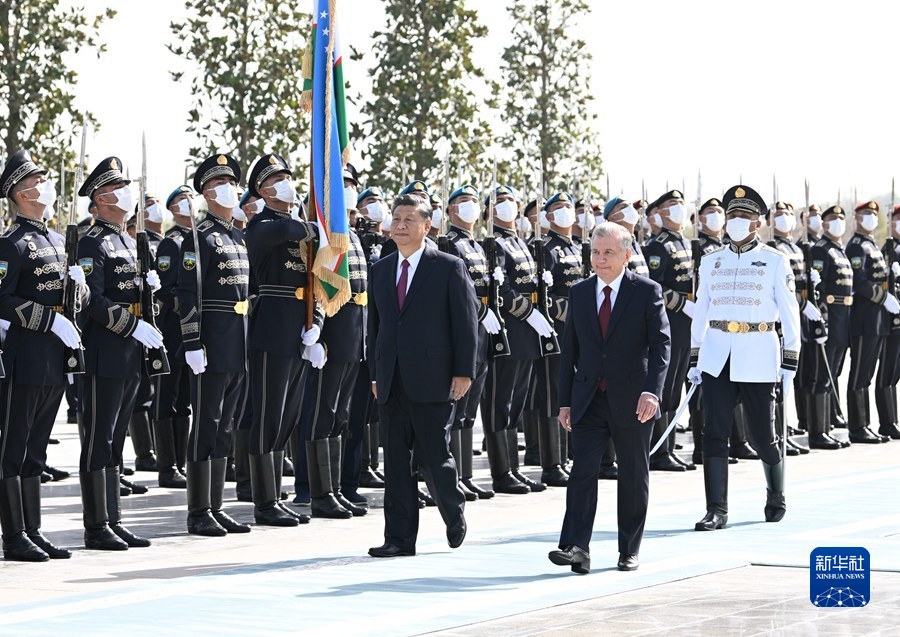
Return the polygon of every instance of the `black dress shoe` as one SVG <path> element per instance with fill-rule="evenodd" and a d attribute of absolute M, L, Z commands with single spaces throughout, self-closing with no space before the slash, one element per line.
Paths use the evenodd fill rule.
<path fill-rule="evenodd" d="M 311 516 L 301 513 L 295 511 L 289 507 L 284 503 L 280 501 L 276 503 L 276 507 L 281 509 L 281 510 L 297 520 L 298 524 L 307 524 L 311 521 Z"/>
<path fill-rule="evenodd" d="M 767 495 L 766 504 L 764 508 L 764 514 L 767 522 L 778 522 L 782 520 L 786 512 L 786 506 L 785 497 L 783 492 L 777 492 L 767 489 Z"/>
<path fill-rule="evenodd" d="M 704 517 L 695 524 L 695 531 L 711 531 L 723 528 L 727 525 L 727 514 L 722 514 L 712 511 L 708 511 Z"/>
<path fill-rule="evenodd" d="M 798 456 L 800 455 L 800 451 L 796 448 L 788 444 L 785 449 L 787 457 L 788 456 L 792 456 L 790 457 Z"/>
<path fill-rule="evenodd" d="M 477 500 L 478 498 L 477 494 L 472 491 L 460 480 L 458 484 L 460 489 L 464 495 L 466 501 L 469 502 Z"/>
<path fill-rule="evenodd" d="M 148 472 L 157 472 L 159 469 L 156 458 L 151 454 L 147 456 L 135 459 L 135 471 Z"/>
<path fill-rule="evenodd" d="M 126 543 L 129 548 L 147 547 L 151 546 L 151 542 L 147 539 L 134 534 L 120 523 L 118 524 L 110 524 L 109 527 L 116 535 Z"/>
<path fill-rule="evenodd" d="M 49 560 L 48 554 L 41 548 L 33 543 L 31 539 L 26 535 L 24 531 L 21 531 L 14 536 L 2 539 L 2 550 L 6 561 L 41 562 Z"/>
<path fill-rule="evenodd" d="M 888 424 L 886 425 L 880 425 L 878 430 L 878 434 L 889 437 L 889 439 L 900 440 L 900 429 L 894 424 Z"/>
<path fill-rule="evenodd" d="M 133 469 L 129 467 L 125 467 L 121 470 L 120 475 L 122 475 L 129 476 L 134 475 L 134 469 Z"/>
<path fill-rule="evenodd" d="M 346 509 L 351 512 L 352 516 L 356 517 L 365 516 L 368 512 L 368 505 L 364 506 L 358 505 L 345 498 L 342 493 L 337 493 L 336 498 L 341 505 Z"/>
<path fill-rule="evenodd" d="M 527 486 L 531 492 L 541 492 L 546 490 L 546 485 L 541 482 L 534 481 L 518 471 L 512 471 L 511 473 L 515 479 Z"/>
<path fill-rule="evenodd" d="M 53 476 L 45 471 L 44 470 L 41 474 L 41 482 L 42 484 L 47 483 L 53 481 Z"/>
<path fill-rule="evenodd" d="M 449 525 L 446 530 L 447 541 L 450 548 L 455 549 L 462 545 L 467 532 L 467 524 L 465 519 L 462 515 L 459 520 L 453 524 Z"/>
<path fill-rule="evenodd" d="M 130 546 L 116 534 L 112 530 L 108 525 L 104 524 L 102 527 L 87 529 L 84 532 L 84 543 L 86 549 L 99 550 L 127 550 Z"/>
<path fill-rule="evenodd" d="M 384 480 L 379 478 L 370 468 L 366 468 L 360 473 L 359 480 L 359 486 L 365 488 L 376 488 L 383 489 L 385 485 Z"/>
<path fill-rule="evenodd" d="M 341 494 L 346 500 L 355 505 L 368 509 L 369 504 L 367 498 L 356 491 L 342 488 Z"/>
<path fill-rule="evenodd" d="M 187 489 L 187 481 L 185 476 L 175 467 L 169 467 L 171 468 L 161 470 L 158 475 L 158 485 L 163 488 Z"/>
<path fill-rule="evenodd" d="M 481 487 L 470 478 L 463 478 L 461 481 L 469 491 L 474 492 L 479 499 L 489 499 L 494 497 L 494 491 Z"/>
<path fill-rule="evenodd" d="M 570 566 L 572 571 L 581 574 L 586 574 L 590 572 L 590 554 L 579 547 L 570 545 L 558 550 L 550 551 L 548 557 L 552 563 L 561 566 Z"/>
<path fill-rule="evenodd" d="M 60 443 L 59 439 L 53 438 L 49 438 L 48 440 L 48 444 L 52 445 L 56 445 L 60 444 Z"/>
<path fill-rule="evenodd" d="M 810 450 L 809 448 L 805 446 L 794 441 L 790 437 L 786 439 L 788 447 L 796 449 L 800 455 L 804 455 L 809 454 Z"/>
<path fill-rule="evenodd" d="M 531 492 L 528 486 L 518 480 L 509 473 L 507 473 L 502 476 L 493 480 L 492 485 L 494 492 L 505 494 L 527 494 Z"/>
<path fill-rule="evenodd" d="M 45 552 L 51 559 L 68 559 L 72 556 L 71 551 L 56 546 L 51 542 L 37 530 L 30 533 L 26 533 L 27 537 L 39 548 Z"/>
<path fill-rule="evenodd" d="M 247 533 L 251 532 L 251 525 L 241 523 L 235 520 L 223 511 L 212 511 L 212 515 L 217 523 L 229 533 Z"/>
<path fill-rule="evenodd" d="M 427 492 L 420 489 L 418 492 L 418 498 L 426 504 L 424 505 L 431 507 L 436 506 L 436 503 L 432 496 Z"/>
<path fill-rule="evenodd" d="M 686 466 L 678 462 L 668 454 L 666 454 L 659 456 L 650 458 L 650 471 L 659 471 L 682 472 L 687 471 Z"/>
<path fill-rule="evenodd" d="M 633 571 L 638 569 L 639 563 L 637 554 L 620 554 L 617 565 L 618 571 Z"/>
<path fill-rule="evenodd" d="M 607 466 L 601 465 L 598 477 L 598 479 L 607 480 L 617 480 L 618 476 L 618 470 L 616 464 L 612 464 Z"/>
<path fill-rule="evenodd" d="M 692 462 L 698 466 L 703 464 L 702 457 L 702 452 L 698 450 L 694 450 L 692 453 Z"/>
<path fill-rule="evenodd" d="M 568 476 L 559 465 L 555 465 L 554 467 L 542 470 L 540 482 L 551 487 L 565 487 L 567 484 Z"/>
<path fill-rule="evenodd" d="M 226 536 L 228 532 L 216 519 L 209 510 L 200 513 L 187 515 L 187 529 L 189 534 L 210 537 L 221 537 Z"/>
<path fill-rule="evenodd" d="M 54 481 L 60 481 L 66 479 L 70 477 L 70 473 L 66 471 L 58 469 L 48 465 L 45 465 L 43 471 L 49 473 L 52 477 Z"/>
<path fill-rule="evenodd" d="M 734 458 L 745 460 L 754 460 L 759 459 L 758 455 L 747 442 L 743 442 L 732 447 L 729 455 Z"/>
<path fill-rule="evenodd" d="M 124 477 L 120 477 L 120 484 L 125 487 L 126 487 L 134 494 L 145 494 L 148 492 L 148 488 L 145 486 L 137 484 L 125 479 Z"/>
<path fill-rule="evenodd" d="M 728 463 L 731 464 L 738 464 L 738 462 L 739 462 L 737 458 L 729 457 L 728 459 Z"/>
<path fill-rule="evenodd" d="M 849 439 L 851 443 L 870 444 L 880 444 L 882 441 L 880 437 L 875 435 L 868 427 L 863 427 L 859 429 L 849 431 Z"/>
<path fill-rule="evenodd" d="M 415 551 L 408 551 L 386 542 L 384 545 L 377 547 L 373 547 L 368 550 L 369 556 L 377 558 L 386 558 L 406 556 L 415 556 Z"/>
<path fill-rule="evenodd" d="M 673 459 L 680 464 L 684 466 L 687 471 L 691 471 L 696 470 L 696 466 L 693 462 L 689 462 L 684 460 L 678 455 L 673 453 L 674 454 L 670 454 Z"/>
<path fill-rule="evenodd" d="M 808 440 L 810 449 L 829 450 L 833 450 L 842 448 L 840 442 L 830 437 L 820 433 L 810 433 Z"/>

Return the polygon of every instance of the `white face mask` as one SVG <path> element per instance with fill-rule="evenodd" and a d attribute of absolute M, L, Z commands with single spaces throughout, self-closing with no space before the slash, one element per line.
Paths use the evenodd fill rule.
<path fill-rule="evenodd" d="M 600 224 L 606 221 L 604 217 L 601 215 L 596 215 L 594 218 L 594 224 L 595 226 Z"/>
<path fill-rule="evenodd" d="M 642 220 L 642 227 L 645 234 L 648 234 L 653 230 L 645 216 Z"/>
<path fill-rule="evenodd" d="M 228 183 L 218 185 L 213 189 L 215 196 L 213 199 L 216 203 L 226 208 L 233 208 L 238 205 L 239 199 L 235 185 Z"/>
<path fill-rule="evenodd" d="M 838 238 L 842 237 L 846 230 L 846 223 L 844 219 L 831 219 L 825 225 L 826 231 L 832 236 Z"/>
<path fill-rule="evenodd" d="M 433 228 L 440 228 L 441 221 L 443 217 L 442 209 L 438 208 L 437 209 L 433 209 L 432 214 L 431 224 Z"/>
<path fill-rule="evenodd" d="M 255 214 L 258 214 L 262 212 L 265 207 L 265 201 L 260 198 L 251 205 L 255 205 L 255 210 L 251 211 Z"/>
<path fill-rule="evenodd" d="M 540 210 L 539 216 L 540 224 L 542 231 L 550 230 L 550 223 L 546 215 L 546 211 Z"/>
<path fill-rule="evenodd" d="M 564 206 L 551 211 L 554 216 L 554 220 L 553 223 L 558 226 L 564 228 L 569 228 L 575 223 L 575 216 L 574 209 L 568 206 Z"/>
<path fill-rule="evenodd" d="M 640 217 L 633 205 L 629 205 L 620 211 L 624 216 L 623 221 L 628 224 L 633 226 L 639 221 Z"/>
<path fill-rule="evenodd" d="M 178 214 L 185 216 L 189 216 L 191 213 L 191 207 L 189 199 L 183 199 L 178 202 L 177 206 L 178 210 Z"/>
<path fill-rule="evenodd" d="M 496 203 L 495 208 L 495 214 L 498 219 L 504 222 L 510 222 L 515 220 L 518 211 L 517 206 L 512 200 L 507 200 Z"/>
<path fill-rule="evenodd" d="M 387 207 L 385 203 L 380 201 L 377 201 L 369 204 L 365 207 L 368 215 L 368 218 L 373 221 L 382 221 L 387 214 Z"/>
<path fill-rule="evenodd" d="M 116 200 L 112 205 L 129 214 L 127 219 L 133 216 L 133 204 L 130 187 L 127 185 L 105 194 L 115 196 Z"/>
<path fill-rule="evenodd" d="M 877 227 L 878 223 L 878 219 L 877 215 L 873 214 L 866 214 L 861 217 L 859 222 L 859 226 L 867 232 L 871 232 Z"/>
<path fill-rule="evenodd" d="M 351 186 L 344 187 L 344 195 L 345 205 L 346 209 L 353 209 L 356 207 L 355 203 L 357 199 L 357 192 L 355 188 Z"/>
<path fill-rule="evenodd" d="M 595 218 L 593 214 L 579 213 L 577 216 L 577 222 L 578 226 L 587 231 L 592 229 L 595 224 Z"/>
<path fill-rule="evenodd" d="M 163 215 L 161 206 L 157 203 L 154 203 L 146 208 L 147 215 L 147 220 L 153 223 L 163 223 Z"/>
<path fill-rule="evenodd" d="M 517 231 L 521 234 L 525 234 L 531 231 L 531 224 L 529 220 L 525 217 L 520 217 L 516 219 L 516 227 Z"/>
<path fill-rule="evenodd" d="M 43 214 L 43 218 L 45 221 L 49 221 L 52 217 L 53 215 L 53 211 L 52 207 L 48 206 L 47 205 L 44 209 Z"/>
<path fill-rule="evenodd" d="M 459 217 L 464 223 L 471 224 L 475 222 L 478 218 L 479 212 L 478 204 L 472 201 L 463 201 L 458 204 L 457 209 L 457 213 Z"/>
<path fill-rule="evenodd" d="M 741 243 L 751 235 L 750 228 L 752 221 L 748 219 L 735 217 L 726 221 L 726 232 L 733 242 Z"/>
<path fill-rule="evenodd" d="M 247 221 L 246 215 L 239 205 L 232 209 L 232 218 L 235 220 L 244 222 Z"/>
<path fill-rule="evenodd" d="M 293 184 L 290 179 L 285 179 L 275 183 L 271 186 L 267 187 L 275 190 L 275 198 L 285 203 L 293 204 L 295 200 L 295 196 L 296 192 Z"/>
<path fill-rule="evenodd" d="M 782 215 L 774 218 L 774 225 L 775 229 L 783 233 L 790 233 L 795 228 L 796 222 L 794 215 Z"/>
<path fill-rule="evenodd" d="M 822 222 L 820 216 L 816 215 L 808 218 L 808 226 L 811 231 L 818 233 L 822 231 Z"/>
<path fill-rule="evenodd" d="M 661 228 L 662 226 L 662 219 L 659 213 L 654 213 L 651 217 L 653 223 L 656 227 L 657 228 Z"/>
<path fill-rule="evenodd" d="M 900 220 L 895 220 L 893 223 L 894 233 L 896 234 L 900 234 Z"/>
<path fill-rule="evenodd" d="M 56 201 L 57 195 L 54 184 L 51 179 L 40 183 L 36 186 L 27 190 L 36 190 L 38 194 L 37 198 L 31 201 L 36 201 L 48 207 L 53 205 Z"/>
<path fill-rule="evenodd" d="M 713 232 L 718 232 L 725 226 L 725 218 L 724 213 L 716 211 L 715 212 L 711 212 L 704 215 L 705 219 L 704 223 L 709 230 Z"/>
<path fill-rule="evenodd" d="M 674 204 L 668 208 L 668 217 L 670 221 L 680 227 L 684 222 L 687 216 L 686 208 L 681 204 Z"/>
<path fill-rule="evenodd" d="M 381 229 L 386 232 L 391 230 L 392 224 L 392 217 L 388 215 L 384 217 L 381 223 Z"/>

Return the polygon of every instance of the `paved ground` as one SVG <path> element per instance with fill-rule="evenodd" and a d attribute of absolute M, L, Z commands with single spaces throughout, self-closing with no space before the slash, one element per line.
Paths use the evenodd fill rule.
<path fill-rule="evenodd" d="M 788 515 L 780 525 L 761 522 L 765 491 L 760 463 L 743 461 L 730 469 L 730 528 L 714 533 L 696 533 L 691 528 L 703 512 L 702 472 L 651 475 L 651 507 L 638 572 L 616 572 L 615 482 L 603 482 L 592 548 L 593 573 L 578 577 L 548 562 L 545 554 L 555 546 L 564 508 L 564 489 L 525 496 L 502 496 L 467 507 L 470 533 L 461 550 L 448 549 L 436 509 L 424 509 L 417 557 L 382 561 L 366 557 L 366 548 L 381 543 L 382 517 L 379 492 L 371 492 L 374 508 L 367 517 L 343 521 L 319 520 L 294 529 L 255 528 L 251 534 L 218 539 L 190 537 L 184 533 L 185 493 L 153 487 L 147 495 L 123 498 L 127 526 L 154 539 L 152 548 L 109 553 L 82 550 L 79 490 L 76 478 L 44 486 L 44 530 L 53 540 L 76 550 L 73 559 L 40 564 L 0 563 L 0 635 L 155 635 L 171 633 L 246 635 L 308 632 L 315 635 L 408 635 L 428 633 L 451 635 L 640 635 L 900 635 L 900 463 L 900 442 L 792 458 L 788 466 Z M 872 553 L 872 602 L 866 608 L 816 609 L 809 601 L 809 553 L 816 546 L 864 546 Z M 75 426 L 60 424 L 55 433 L 63 443 L 50 447 L 50 463 L 74 472 L 78 448 Z M 251 520 L 251 505 L 234 502 L 230 484 L 228 509 L 238 519 Z M 477 477 L 487 478 L 486 459 L 476 460 Z M 137 482 L 154 485 L 153 474 L 137 473 Z"/>

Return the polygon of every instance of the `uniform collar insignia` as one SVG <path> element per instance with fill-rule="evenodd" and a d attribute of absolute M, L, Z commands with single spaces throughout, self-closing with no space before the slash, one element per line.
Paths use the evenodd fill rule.
<path fill-rule="evenodd" d="M 116 233 L 120 234 L 125 231 L 124 223 L 117 223 L 97 217 L 95 220 L 95 224 L 99 224 L 104 226 Z"/>
<path fill-rule="evenodd" d="M 26 223 L 36 228 L 46 235 L 48 231 L 46 223 L 42 220 L 36 220 L 28 217 L 21 214 L 18 214 L 16 218 L 16 223 Z"/>
<path fill-rule="evenodd" d="M 451 225 L 451 230 L 456 232 L 472 240 L 473 236 L 471 231 L 464 229 L 454 225 Z"/>
<path fill-rule="evenodd" d="M 495 225 L 494 230 L 495 234 L 498 233 L 505 236 L 515 236 L 515 230 Z"/>
<path fill-rule="evenodd" d="M 753 239 L 753 240 L 741 246 L 738 246 L 733 243 L 729 244 L 730 249 L 734 252 L 738 254 L 746 253 L 755 248 L 759 245 L 758 239 Z"/>
<path fill-rule="evenodd" d="M 219 217 L 214 214 L 209 210 L 207 213 L 207 218 L 218 223 L 230 231 L 233 226 L 233 222 L 230 220 L 226 220 Z"/>

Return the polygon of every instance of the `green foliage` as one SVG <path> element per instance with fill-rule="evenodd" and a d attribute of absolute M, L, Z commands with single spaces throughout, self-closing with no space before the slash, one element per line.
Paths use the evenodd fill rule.
<path fill-rule="evenodd" d="M 57 0 L 0 0 L 0 135 L 6 156 L 23 147 L 31 151 L 36 160 L 56 174 L 62 162 L 72 171 L 76 161 L 75 142 L 80 133 L 82 121 L 86 119 L 96 126 L 96 122 L 91 114 L 74 107 L 75 90 L 78 79 L 76 70 L 67 66 L 63 60 L 83 49 L 95 49 L 98 57 L 106 50 L 98 37 L 100 26 L 117 14 L 111 8 L 95 16 L 85 15 L 82 8 L 66 7 Z"/>
<path fill-rule="evenodd" d="M 191 63 L 190 71 L 171 71 L 174 82 L 190 81 L 194 103 L 188 114 L 186 130 L 197 140 L 187 159 L 193 163 L 217 151 L 230 152 L 241 165 L 245 183 L 253 161 L 262 154 L 275 152 L 287 158 L 297 178 L 304 178 L 308 174 L 309 156 L 309 117 L 300 106 L 303 83 L 301 68 L 303 55 L 311 24 L 309 15 L 298 8 L 305 3 L 277 0 L 186 0 L 189 18 L 181 22 L 172 22 L 170 27 L 174 37 L 168 47 L 171 52 Z"/>
<path fill-rule="evenodd" d="M 489 128 L 480 111 L 486 95 L 493 94 L 482 70 L 472 58 L 472 42 L 487 35 L 487 29 L 477 22 L 477 12 L 457 0 L 383 0 L 388 22 L 387 30 L 374 33 L 372 48 L 375 60 L 369 73 L 372 78 L 371 97 L 362 107 L 366 120 L 350 128 L 356 147 L 362 146 L 355 140 L 364 139 L 367 147 L 360 152 L 371 164 L 369 183 L 396 193 L 404 176 L 410 180 L 417 176 L 433 184 L 440 179 L 441 157 L 438 149 L 445 144 L 451 153 L 451 166 L 471 175 L 485 169 L 479 163 L 490 140 Z M 354 50 L 350 60 L 359 61 L 363 56 Z M 476 95 L 478 84 L 488 85 L 488 89 Z"/>
<path fill-rule="evenodd" d="M 592 174 L 596 193 L 602 164 L 595 126 L 597 118 L 588 108 L 593 98 L 590 89 L 590 55 L 584 41 L 574 35 L 589 10 L 586 0 L 513 0 L 508 9 L 511 27 L 511 42 L 503 51 L 501 72 L 505 88 L 502 94 L 502 115 L 508 130 L 501 137 L 506 150 L 512 153 L 512 166 L 524 166 L 526 157 L 532 169 L 526 177 L 530 184 L 535 184 L 538 153 L 548 191 L 562 188 L 571 189 L 573 180 L 583 181 Z"/>

